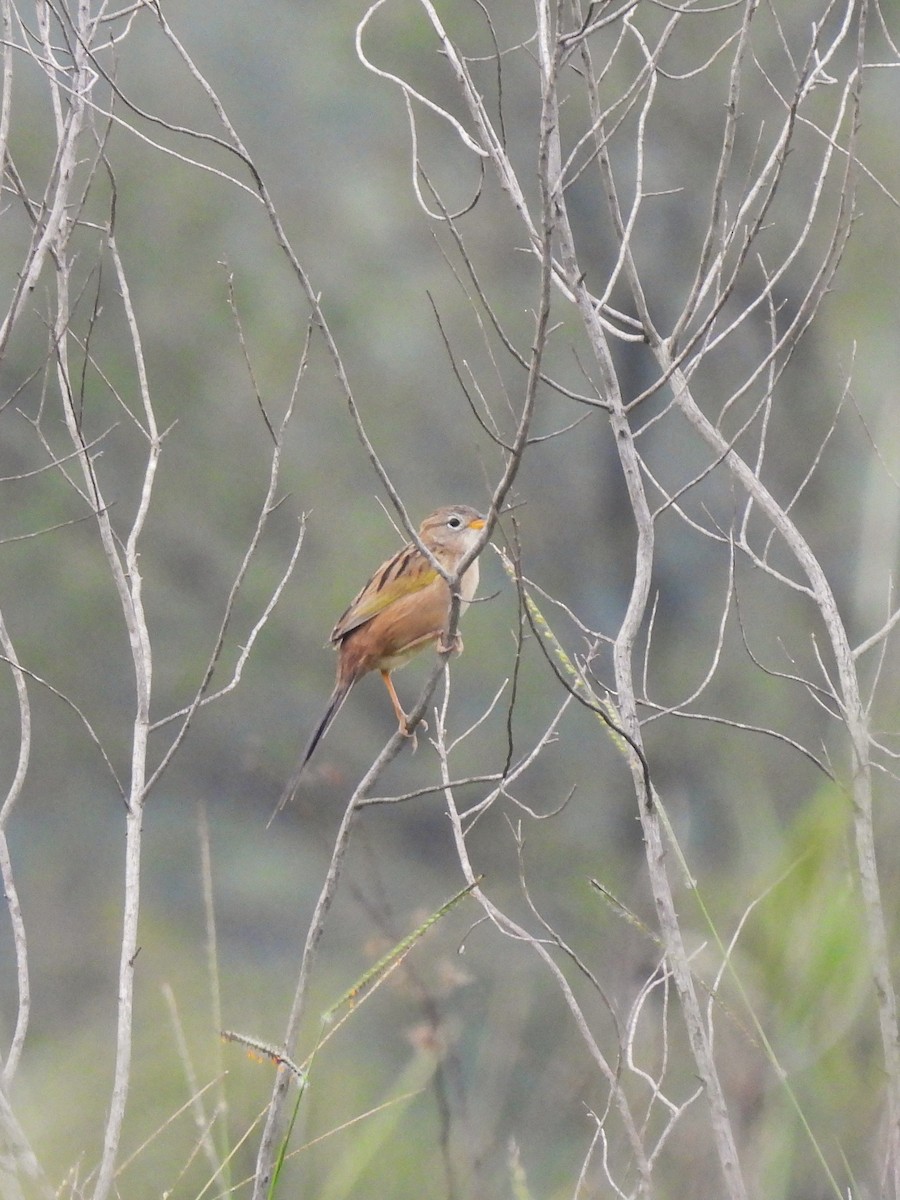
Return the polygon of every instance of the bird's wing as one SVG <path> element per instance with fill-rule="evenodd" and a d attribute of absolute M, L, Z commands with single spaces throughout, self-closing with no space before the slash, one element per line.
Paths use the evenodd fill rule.
<path fill-rule="evenodd" d="M 330 638 L 331 644 L 337 644 L 351 631 L 366 623 L 397 601 L 421 591 L 435 580 L 438 574 L 414 544 L 410 543 L 381 565 L 344 612 L 335 625 Z"/>

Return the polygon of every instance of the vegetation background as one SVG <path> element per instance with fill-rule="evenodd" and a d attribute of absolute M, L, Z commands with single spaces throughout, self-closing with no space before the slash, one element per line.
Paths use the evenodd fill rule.
<path fill-rule="evenodd" d="M 116 1186 L 119 1195 L 246 1195 L 275 1069 L 218 1037 L 221 1027 L 279 1045 L 304 939 L 352 787 L 392 733 L 393 719 L 377 678 L 355 690 L 319 752 L 296 803 L 266 826 L 285 778 L 332 687 L 334 657 L 323 647 L 333 620 L 398 539 L 322 338 L 314 337 L 286 433 L 278 498 L 235 606 L 220 661 L 225 680 L 303 536 L 297 565 L 255 642 L 237 688 L 198 712 L 177 755 L 146 799 L 134 1059 Z M 739 565 L 717 668 L 696 707 L 753 726 L 779 731 L 834 768 L 833 782 L 791 743 L 698 720 L 661 720 L 648 727 L 645 752 L 696 889 L 672 860 L 682 930 L 716 1028 L 716 1050 L 751 1196 L 792 1200 L 883 1194 L 884 1078 L 847 793 L 848 762 L 829 704 L 787 677 L 816 674 L 816 628 L 809 603 Z M 122 613 L 90 511 L 58 468 L 66 451 L 48 335 L 55 286 L 49 265 L 11 335 L 0 367 L 0 604 L 17 657 L 30 674 L 32 757 L 6 832 L 29 948 L 31 1015 L 22 1058 L 6 1095 L 45 1175 L 62 1195 L 91 1195 L 114 1074 L 125 807 L 97 746 L 75 709 L 88 719 L 119 778 L 128 783 L 134 717 L 134 673 Z M 211 82 L 271 194 L 287 235 L 320 298 L 367 432 L 415 521 L 443 502 L 488 506 L 502 456 L 468 405 L 453 367 L 474 380 L 505 429 L 519 410 L 527 373 L 485 337 L 451 238 L 414 196 L 409 127 L 401 91 L 365 70 L 354 50 L 365 5 L 168 0 L 163 13 L 203 76 Z M 174 128 L 220 132 L 208 98 L 163 33 L 153 4 L 138 5 L 107 64 L 127 101 L 107 143 L 116 199 L 116 241 L 129 280 L 154 407 L 167 430 L 139 557 L 153 644 L 153 718 L 182 709 L 193 697 L 268 486 L 272 440 L 260 413 L 284 412 L 308 335 L 309 309 L 251 181 L 234 156 Z M 284 1195 L 339 1197 L 613 1196 L 595 1136 L 609 1090 L 557 986 L 534 953 L 480 921 L 473 900 L 458 904 L 317 1054 L 290 1147 Z M 653 1195 L 725 1195 L 673 991 L 662 967 L 633 780 L 615 743 L 590 711 L 572 704 L 556 738 L 478 823 L 472 863 L 503 910 L 579 955 L 597 987 L 559 955 L 596 1038 L 612 1047 L 640 995 L 636 1042 L 652 1077 L 681 1115 L 656 1165 Z M 831 579 L 852 644 L 867 638 L 892 612 L 898 540 L 898 168 L 900 147 L 895 70 L 871 70 L 863 92 L 857 222 L 828 295 L 773 387 L 766 480 L 791 511 Z M 569 616 L 614 638 L 628 603 L 635 558 L 634 522 L 614 440 L 604 412 L 545 387 L 539 390 L 532 433 L 512 495 L 524 573 L 566 607 L 546 603 L 545 615 L 572 657 L 590 641 Z M 299 1057 L 311 1052 L 323 1014 L 368 967 L 466 883 L 440 795 L 364 810 L 351 841 L 311 981 Z M 646 136 L 647 186 L 661 197 L 642 225 L 640 274 L 662 324 L 677 314 L 707 220 L 728 67 L 679 80 L 712 55 L 735 6 L 708 6 L 674 42 Z M 126 531 L 141 491 L 147 444 L 112 394 L 137 395 L 132 347 L 109 259 L 96 251 L 114 188 L 100 170 L 75 238 L 72 332 L 104 372 L 86 368 L 79 402 L 113 524 Z M 672 511 L 659 518 L 647 689 L 665 706 L 704 680 L 732 588 L 729 555 Z M 482 599 L 465 617 L 465 655 L 452 663 L 451 727 L 459 733 L 483 713 L 503 681 L 516 677 L 514 728 L 517 749 L 531 746 L 552 720 L 564 694 L 530 634 L 519 655 L 520 597 L 490 547 L 482 557 Z M 535 266 L 488 170 L 478 201 L 458 223 L 505 331 L 526 356 L 534 336 Z M 470 53 L 491 54 L 485 11 L 509 52 L 504 122 L 514 158 L 531 189 L 538 179 L 532 6 L 502 1 L 441 7 Z M 416 4 L 385 5 L 366 30 L 366 53 L 466 121 L 439 47 Z M 27 191 L 39 196 L 58 148 L 41 57 L 16 51 L 9 156 Z M 426 112 L 422 160 L 450 210 L 468 205 L 479 188 L 479 171 L 447 124 Z M 803 44 L 814 21 L 833 30 L 846 16 L 818 0 L 762 5 L 753 28 L 754 54 Z M 650 423 L 641 447 L 658 478 L 671 490 L 708 468 L 711 456 L 686 429 Z M 887 756 L 875 792 L 879 866 L 896 966 L 899 844 L 896 783 Z M 596 279 L 617 257 L 601 189 L 588 170 L 570 190 L 573 218 Z M 766 311 L 747 323 L 702 378 L 715 405 L 769 351 Z M 8 170 L 0 219 L 0 285 L 12 296 L 32 226 Z M 463 745 L 458 777 L 498 771 L 507 751 L 508 686 L 501 703 Z M 743 505 L 723 468 L 703 478 L 684 500 L 695 519 L 724 530 Z M 378 793 L 397 795 L 435 784 L 438 764 L 427 734 L 386 768 Z M 809 214 L 803 149 L 776 197 L 772 238 L 791 241 Z M 10 787 L 21 745 L 14 676 L 0 678 L 0 781 Z M 560 316 L 547 361 L 572 390 L 589 391 L 571 316 Z M 20 1007 L 9 924 L 0 929 L 0 1045 L 9 1045 Z M 5 10 L 7 40 L 34 47 L 41 11 L 58 35 L 71 18 L 52 6 Z M 896 749 L 898 683 L 890 650 L 879 675 L 873 722 Z M 644 346 L 617 347 L 616 367 L 627 399 L 657 378 Z M 872 15 L 866 61 L 895 60 L 896 5 Z M 747 162 L 765 125 L 765 73 L 746 91 Z M 726 985 L 710 1000 L 723 961 L 707 919 L 728 944 L 743 991 Z M 775 298 L 778 313 L 797 311 L 803 286 L 789 276 Z M 396 680 L 410 704 L 431 665 L 417 662 Z M 204 1084 L 214 1148 L 187 1101 Z M 647 1087 L 641 1102 L 660 1131 L 666 1105 Z M 215 915 L 216 985 L 211 983 L 208 884 Z M 645 0 L 637 6 L 652 28 L 670 11 Z M 212 1164 L 252 1130 L 211 1186 Z M 816 232 L 801 246 L 800 265 L 818 253 Z M 151 736 L 151 760 L 164 749 L 167 726 Z M 482 783 L 460 789 L 468 804 L 485 794 Z M 607 649 L 596 677 L 611 687 Z M 663 413 L 665 389 L 645 409 Z"/>

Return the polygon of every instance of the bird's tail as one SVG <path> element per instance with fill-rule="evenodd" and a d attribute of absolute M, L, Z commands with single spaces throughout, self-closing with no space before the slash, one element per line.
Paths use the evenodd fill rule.
<path fill-rule="evenodd" d="M 295 770 L 284 790 L 267 824 L 267 829 L 277 814 L 293 798 L 298 786 L 303 772 L 321 740 L 337 715 L 352 687 L 352 682 L 339 682 L 335 686 L 323 715 L 313 731 Z"/>

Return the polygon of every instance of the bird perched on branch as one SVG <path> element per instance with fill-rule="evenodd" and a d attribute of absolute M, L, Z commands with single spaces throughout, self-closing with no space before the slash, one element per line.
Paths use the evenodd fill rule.
<path fill-rule="evenodd" d="M 388 691 L 401 731 L 408 734 L 407 718 L 399 702 L 390 673 L 404 664 L 417 652 L 434 643 L 442 650 L 460 651 L 463 643 L 457 634 L 451 647 L 445 643 L 451 609 L 451 587 L 412 541 L 380 566 L 335 624 L 329 639 L 338 652 L 337 680 L 324 713 L 314 730 L 295 771 L 272 816 L 284 806 L 296 790 L 300 775 L 355 684 L 364 674 L 378 669 Z M 454 574 L 465 555 L 473 548 L 487 519 L 468 505 L 443 506 L 423 521 L 418 532 L 421 542 L 449 574 Z M 477 588 L 479 573 L 477 559 L 467 568 L 460 582 L 460 614 L 466 609 Z"/>

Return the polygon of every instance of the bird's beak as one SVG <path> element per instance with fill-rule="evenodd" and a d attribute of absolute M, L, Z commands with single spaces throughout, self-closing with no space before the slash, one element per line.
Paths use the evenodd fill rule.
<path fill-rule="evenodd" d="M 481 530 L 486 524 L 486 518 L 479 516 L 471 521 L 468 528 L 475 530 Z"/>

